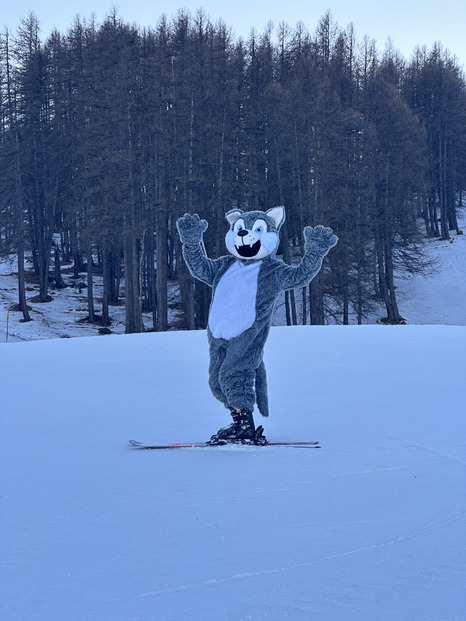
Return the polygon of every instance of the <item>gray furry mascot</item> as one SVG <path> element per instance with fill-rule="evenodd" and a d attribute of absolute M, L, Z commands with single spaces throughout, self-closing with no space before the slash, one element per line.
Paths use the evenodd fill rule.
<path fill-rule="evenodd" d="M 320 270 L 323 259 L 338 240 L 330 228 L 320 226 L 304 228 L 305 252 L 299 265 L 289 266 L 275 256 L 279 243 L 279 230 L 285 219 L 284 207 L 276 207 L 265 211 L 244 212 L 236 208 L 225 215 L 230 227 L 225 239 L 229 255 L 213 260 L 206 257 L 201 239 L 209 224 L 197 215 L 186 214 L 177 220 L 177 227 L 183 247 L 183 256 L 192 276 L 214 288 L 207 329 L 210 353 L 209 382 L 213 395 L 230 410 L 234 423 L 219 430 L 211 439 L 211 443 L 235 442 L 261 444 L 266 443 L 262 427 L 255 428 L 253 414 L 255 402 L 262 416 L 268 416 L 268 403 L 266 374 L 263 358 L 263 350 L 270 328 L 275 302 L 282 291 L 306 286 Z"/>

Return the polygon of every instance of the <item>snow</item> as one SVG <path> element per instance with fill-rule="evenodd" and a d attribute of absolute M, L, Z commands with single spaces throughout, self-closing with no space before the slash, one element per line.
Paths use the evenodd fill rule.
<path fill-rule="evenodd" d="M 427 242 L 430 255 L 438 260 L 438 266 L 429 277 L 406 275 L 404 279 L 397 280 L 397 298 L 402 314 L 410 324 L 449 325 L 466 325 L 466 235 L 458 236 L 453 232 L 450 241 L 432 239 Z M 462 227 L 466 234 L 466 217 L 461 217 Z"/>
<path fill-rule="evenodd" d="M 35 321 L 20 325 L 14 312 L 10 324 L 12 342 L 0 342 L 0 618 L 9 621 L 283 621 L 466 621 L 464 538 L 466 518 L 466 430 L 464 396 L 466 332 L 466 239 L 464 235 L 450 242 L 431 242 L 441 264 L 438 275 L 431 279 L 413 278 L 399 283 L 400 309 L 411 325 L 273 327 L 266 349 L 271 417 L 263 420 L 269 440 L 321 440 L 322 449 L 231 447 L 144 452 L 129 448 L 128 439 L 162 443 L 204 440 L 229 420 L 225 410 L 211 397 L 207 382 L 208 350 L 204 331 L 77 338 L 50 338 L 96 333 L 95 327 L 74 323 L 76 290 L 59 292 L 47 307 L 47 323 L 35 313 Z M 7 291 L 14 265 L 2 264 L 0 283 L 5 309 L 13 293 Z M 68 323 L 61 316 L 62 308 L 69 308 Z"/>
<path fill-rule="evenodd" d="M 224 409 L 211 397 L 207 384 L 207 339 L 203 331 L 34 341 L 0 345 L 2 388 L 1 428 L 1 619 L 37 621 L 224 620 L 374 620 L 447 621 L 466 619 L 464 550 L 466 449 L 464 394 L 466 327 L 447 326 L 322 326 L 273 329 L 266 350 L 272 414 L 264 423 L 270 440 L 320 439 L 322 449 L 231 447 L 152 452 L 136 451 L 127 446 L 129 438 L 158 442 L 203 440 L 227 420 Z"/>

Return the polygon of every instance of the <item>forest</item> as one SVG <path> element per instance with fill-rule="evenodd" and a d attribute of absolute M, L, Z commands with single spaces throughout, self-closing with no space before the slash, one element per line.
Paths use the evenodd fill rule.
<path fill-rule="evenodd" d="M 126 24 L 114 10 L 101 24 L 76 18 L 65 34 L 55 31 L 43 42 L 38 18 L 30 14 L 14 34 L 4 30 L 0 36 L 0 256 L 16 255 L 18 264 L 18 306 L 25 322 L 32 319 L 26 297 L 25 279 L 34 277 L 39 285 L 39 302 L 49 302 L 51 288 L 63 287 L 62 266 L 71 264 L 74 278 L 86 281 L 89 322 L 110 326 L 112 305 L 125 303 L 126 333 L 144 332 L 143 313 L 150 313 L 152 330 L 205 328 L 210 301 L 211 289 L 191 278 L 183 261 L 174 221 L 185 212 L 197 213 L 210 223 L 203 242 L 210 258 L 225 254 L 226 212 L 234 207 L 260 210 L 284 204 L 287 215 L 278 252 L 288 264 L 298 261 L 303 251 L 302 227 L 320 224 L 332 227 L 340 239 L 317 278 L 306 289 L 287 293 L 285 303 L 287 324 L 361 323 L 376 303 L 385 305 L 387 324 L 404 323 L 396 299 L 396 275 L 432 270 L 422 252 L 422 237 L 435 236 L 446 240 L 461 233 L 456 220 L 466 186 L 466 87 L 464 70 L 453 54 L 438 43 L 432 49 L 416 48 L 408 61 L 388 44 L 382 53 L 368 37 L 359 41 L 352 26 L 342 30 L 327 12 L 311 33 L 304 24 L 269 26 L 261 35 L 253 29 L 247 39 L 234 37 L 225 22 L 212 23 L 202 9 L 194 15 L 182 10 L 170 20 L 163 16 L 152 29 Z M 102 276 L 103 297 L 94 296 L 93 276 Z"/>

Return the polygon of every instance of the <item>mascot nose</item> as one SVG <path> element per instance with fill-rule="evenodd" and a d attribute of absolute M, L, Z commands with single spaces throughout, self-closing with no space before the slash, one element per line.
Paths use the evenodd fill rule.
<path fill-rule="evenodd" d="M 241 237 L 243 237 L 247 235 L 248 235 L 248 231 L 245 229 L 240 229 L 242 230 L 238 231 L 237 235 Z"/>

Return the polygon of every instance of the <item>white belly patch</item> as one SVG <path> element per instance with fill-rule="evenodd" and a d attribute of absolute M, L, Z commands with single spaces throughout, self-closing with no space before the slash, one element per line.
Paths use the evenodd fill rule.
<path fill-rule="evenodd" d="M 258 278 L 261 261 L 246 264 L 236 261 L 225 273 L 221 278 L 216 288 L 209 316 L 209 329 L 214 337 L 229 340 L 238 336 L 253 325 L 256 317 L 256 302 Z"/>

